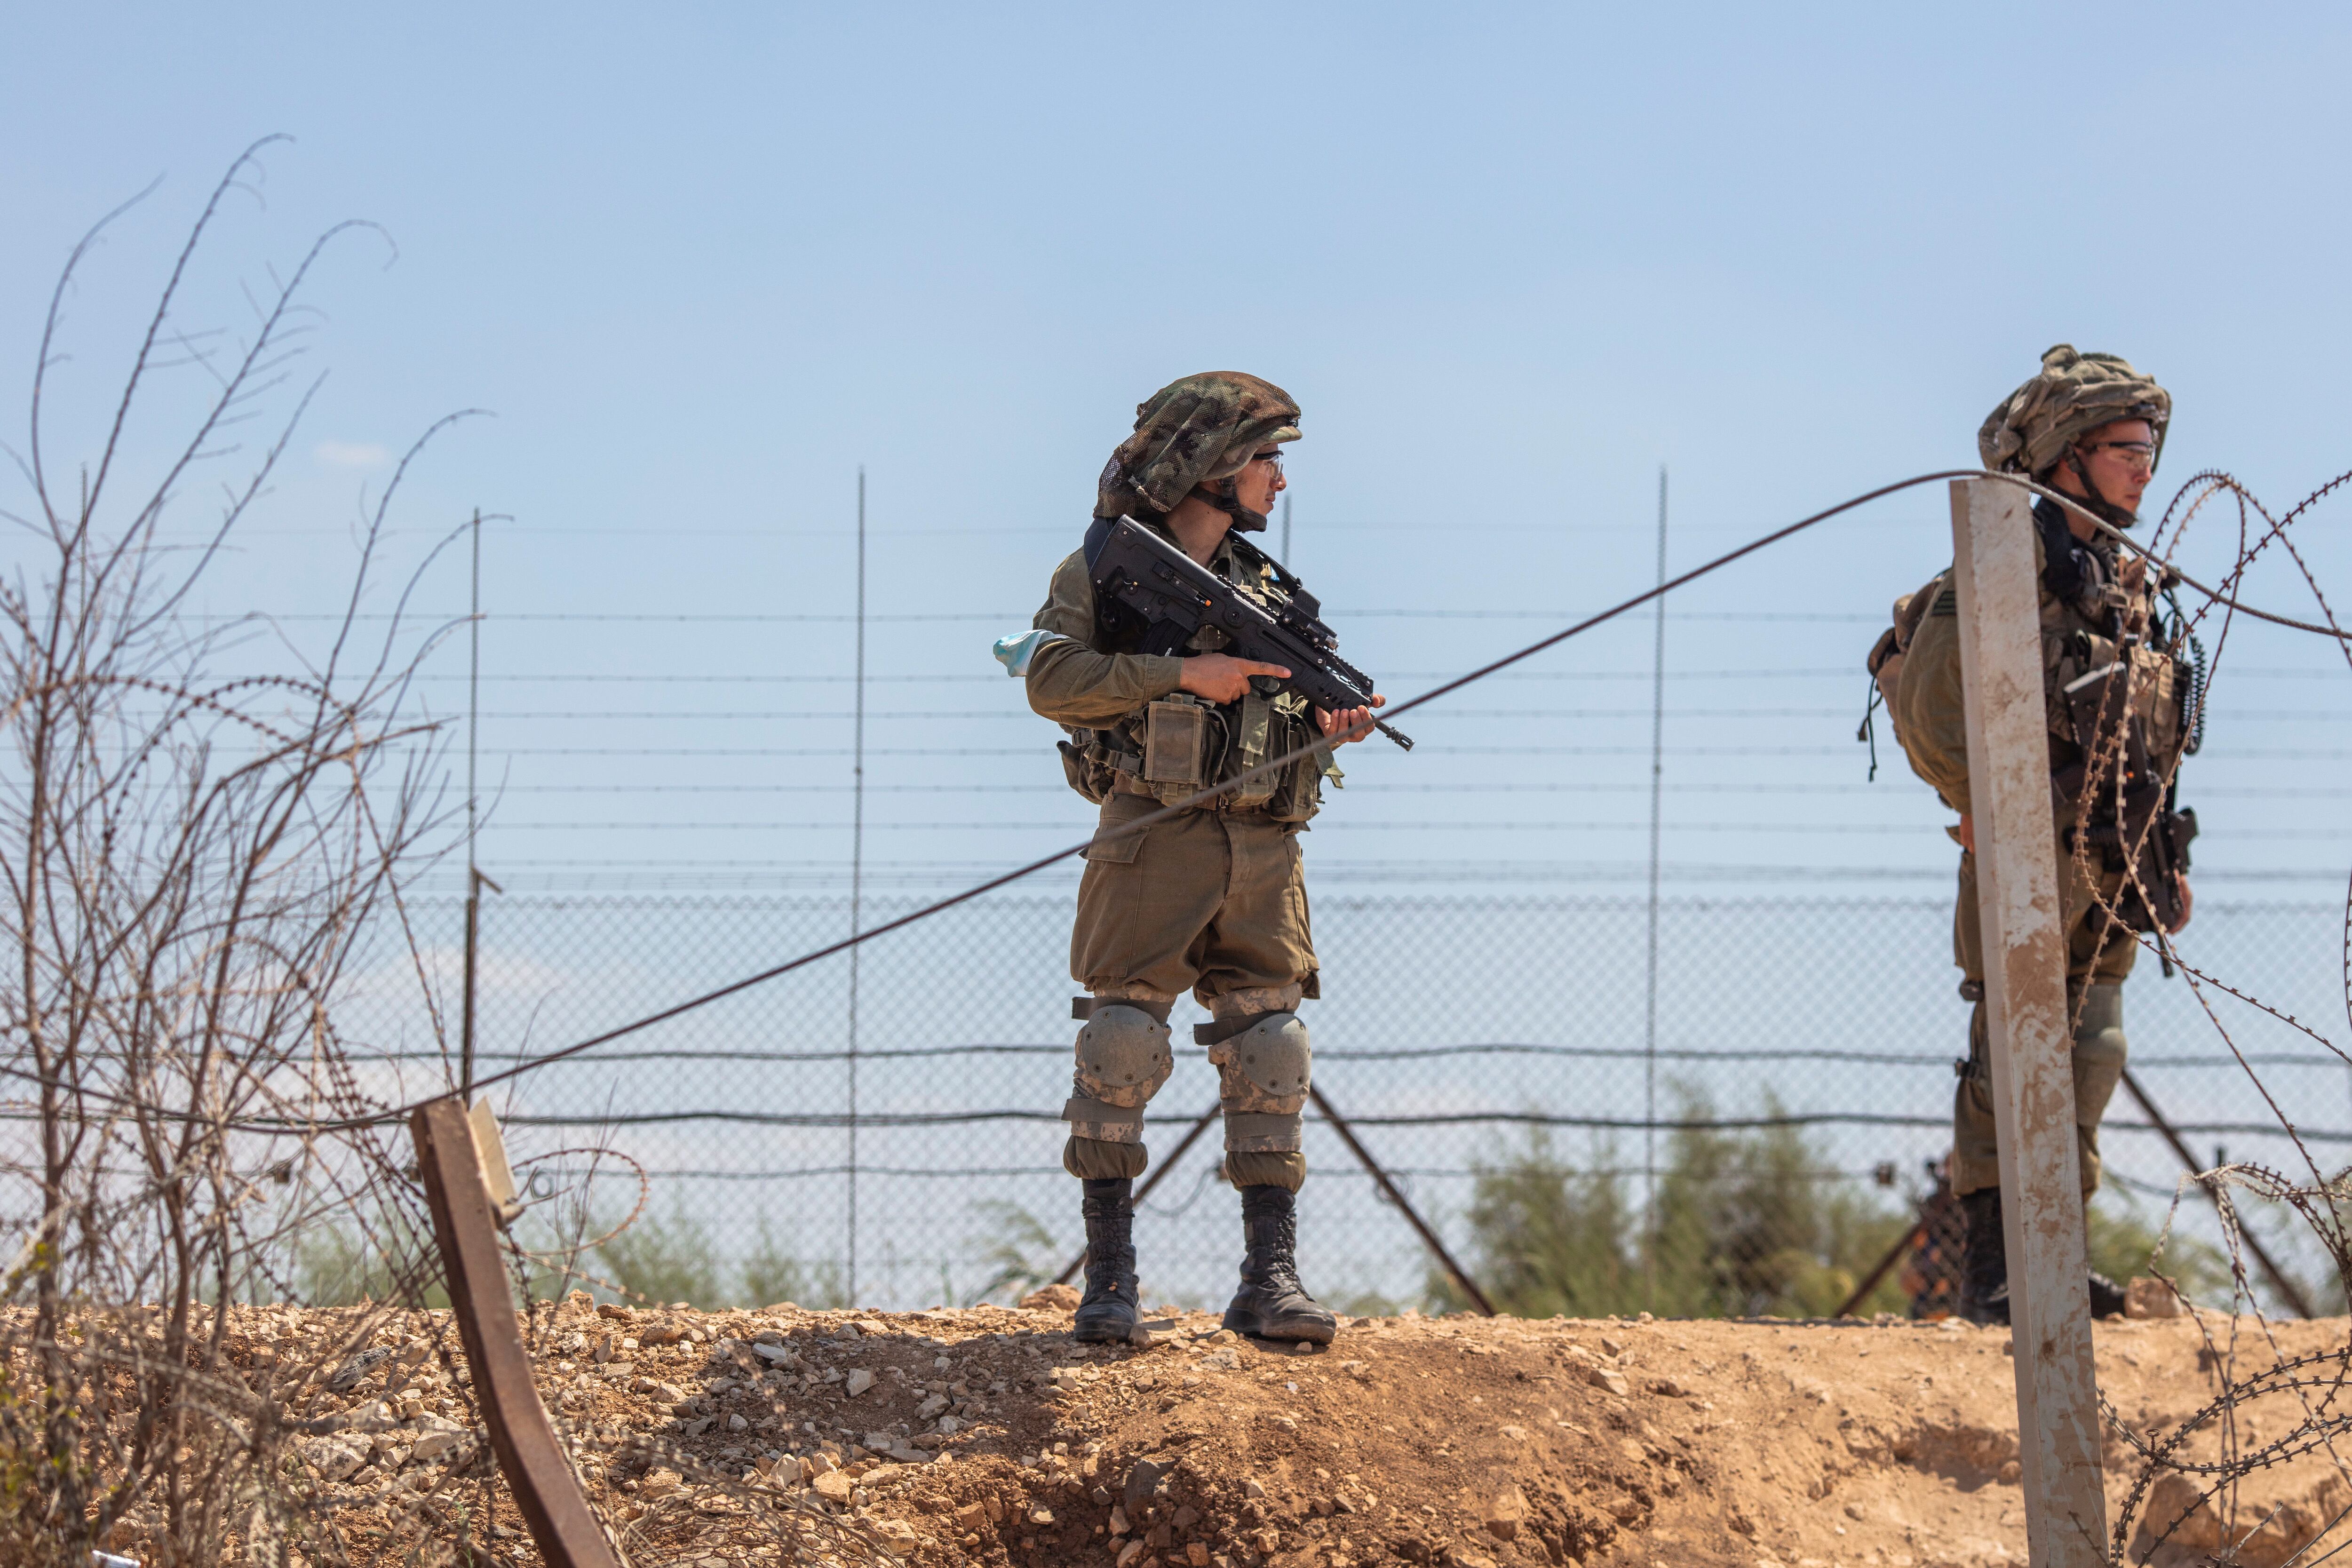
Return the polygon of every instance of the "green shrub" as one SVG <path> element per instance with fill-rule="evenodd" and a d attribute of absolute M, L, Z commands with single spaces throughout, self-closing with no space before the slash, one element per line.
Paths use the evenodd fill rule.
<path fill-rule="evenodd" d="M 676 1206 L 666 1219 L 646 1211 L 617 1236 L 601 1244 L 584 1267 L 586 1272 L 604 1278 L 635 1300 L 663 1303 L 684 1301 L 703 1309 L 728 1304 L 721 1266 L 706 1228 Z"/>
<path fill-rule="evenodd" d="M 1821 1176 L 1828 1162 L 1795 1127 L 1740 1131 L 1684 1126 L 1671 1132 L 1654 1204 L 1646 1210 L 1633 1196 L 1612 1144 L 1596 1139 L 1582 1171 L 1560 1160 L 1545 1133 L 1532 1134 L 1525 1151 L 1498 1165 L 1478 1167 L 1469 1215 L 1475 1276 L 1499 1310 L 1522 1316 L 1601 1316 L 1650 1310 L 1667 1317 L 1820 1316 L 1832 1312 L 1912 1223 L 1911 1211 L 1884 1205 L 1848 1183 Z M 1856 1310 L 1901 1310 L 1906 1301 L 1891 1273 Z M 1452 1282 L 1433 1271 L 1428 1292 L 1433 1309 L 1464 1305 Z M 1685 1094 L 1681 1120 L 1702 1121 L 1709 1114 L 1705 1100 Z"/>

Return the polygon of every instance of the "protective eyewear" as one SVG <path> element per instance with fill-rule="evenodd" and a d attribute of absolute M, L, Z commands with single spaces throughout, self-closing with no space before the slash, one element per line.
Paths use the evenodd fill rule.
<path fill-rule="evenodd" d="M 2091 452 L 2108 451 L 2116 454 L 2129 466 L 2152 470 L 2156 460 L 2156 447 L 2152 443 L 2137 441 L 2106 441 L 2090 444 L 2086 450 Z"/>

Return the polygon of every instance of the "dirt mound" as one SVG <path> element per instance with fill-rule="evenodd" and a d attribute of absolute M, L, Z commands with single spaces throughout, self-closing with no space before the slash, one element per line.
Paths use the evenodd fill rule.
<path fill-rule="evenodd" d="M 822 1519 L 841 1553 L 931 1563 L 1103 1564 L 1115 1568 L 1342 1568 L 1360 1563 L 1649 1563 L 1920 1568 L 2025 1559 L 2008 1332 L 1951 1324 L 1808 1325 L 1401 1318 L 1349 1321 L 1333 1347 L 1295 1354 L 1235 1338 L 1199 1313 L 1163 1316 L 1150 1345 L 1090 1350 L 1069 1340 L 1067 1310 L 627 1312 L 577 1298 L 532 1317 L 544 1398 L 574 1441 L 591 1494 L 617 1524 L 634 1563 L 775 1562 L 786 1555 L 763 1517 Z M 376 1341 L 391 1352 L 334 1391 L 310 1384 L 280 1394 L 289 1415 L 347 1422 L 306 1450 L 333 1530 L 362 1554 L 410 1561 L 421 1521 L 459 1517 L 443 1489 L 482 1467 L 462 1392 L 437 1347 L 452 1340 L 446 1313 L 397 1320 Z M 2343 1320 L 2275 1329 L 2210 1318 L 2098 1325 L 2100 1385 L 2132 1434 L 2168 1431 L 2211 1398 L 2225 1363 L 2242 1377 L 2284 1357 L 2345 1346 Z M 2188 1563 L 2252 1531 L 2241 1557 L 2252 1568 L 2284 1562 L 2348 1500 L 2330 1462 L 2308 1455 L 2263 1470 L 2241 1488 L 2232 1516 L 2200 1507 L 2158 1548 L 2158 1563 Z M 333 1334 L 336 1314 L 264 1308 L 234 1312 L 237 1360 L 260 1378 L 286 1337 Z M 2136 1562 L 2197 1495 L 2175 1479 L 2155 1489 L 2133 1546 Z M 2279 1436 L 2292 1417 L 2282 1394 L 2237 1413 L 2232 1439 L 2244 1448 Z M 2111 1509 L 2122 1504 L 2140 1467 L 2127 1437 L 2107 1445 Z M 498 1553 L 523 1556 L 518 1520 L 501 1498 L 492 1537 Z"/>

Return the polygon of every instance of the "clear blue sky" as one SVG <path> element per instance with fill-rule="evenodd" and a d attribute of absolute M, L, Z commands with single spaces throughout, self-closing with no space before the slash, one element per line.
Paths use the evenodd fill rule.
<path fill-rule="evenodd" d="M 1082 837 L 1091 818 L 986 645 L 1026 623 L 1139 400 L 1180 374 L 1231 366 L 1271 377 L 1303 402 L 1293 554 L 1357 660 L 1403 697 L 1652 581 L 1658 466 L 1670 465 L 1677 565 L 1895 477 L 1972 462 L 1978 423 L 2056 341 L 2125 353 L 2171 388 L 2179 409 L 2158 492 L 2210 465 L 2284 503 L 2346 468 L 2347 15 L 2341 7 L 1992 4 L 1971 6 L 482 6 L 22 5 L 0 47 L 0 439 L 19 448 L 41 315 L 67 252 L 95 218 L 152 182 L 69 296 L 49 451 L 63 472 L 96 445 L 129 347 L 188 221 L 239 149 L 275 132 L 257 199 L 237 195 L 193 276 L 180 326 L 246 331 L 243 296 L 343 217 L 383 225 L 331 247 L 307 297 L 320 310 L 301 372 L 331 371 L 206 607 L 316 616 L 338 602 L 356 518 L 402 448 L 452 410 L 494 410 L 438 437 L 394 512 L 404 563 L 474 509 L 506 515 L 485 544 L 484 759 L 499 800 L 481 855 L 509 887 L 838 889 L 848 855 L 848 627 L 853 600 L 856 474 L 869 473 L 873 626 L 867 860 L 883 896 L 948 885 Z M 1940 809 L 1890 749 L 1864 784 L 1860 662 L 1891 602 L 1949 559 L 1941 497 L 1920 491 L 1677 595 L 1668 626 L 1665 847 L 1670 890 L 1944 894 L 1954 858 Z M 1650 625 L 1601 633 L 1407 723 L 1421 749 L 1366 745 L 1307 844 L 1318 899 L 1369 889 L 1637 895 L 1647 842 Z M 2242 630 L 2188 784 L 2206 898 L 2327 900 L 2343 886 L 2347 670 L 2306 638 Z M 1670 921 L 1668 1045 L 1958 1041 L 1937 913 Z M 1594 999 L 1635 967 L 1632 941 L 1552 952 L 1542 922 L 1472 954 L 1484 925 L 1395 905 L 1409 944 L 1326 902 L 1327 1040 L 1592 1038 L 1627 1026 Z M 561 921 L 490 917 L 488 1037 L 510 1049 L 793 951 L 801 927 L 776 912 L 649 929 L 611 962 Z M 877 944 L 867 970 L 875 1039 L 1064 1038 L 1055 921 L 1031 911 L 933 966 L 929 946 Z M 747 1000 L 750 1045 L 825 1036 L 831 970 Z M 743 1100 L 754 1085 L 659 1069 L 577 1076 L 618 1104 Z M 149 471 L 204 381 L 177 371 L 131 439 Z M 1048 1104 L 1049 1079 L 1007 1077 L 907 1089 L 956 1103 Z M 2178 987 L 2145 1010 L 2136 1046 L 2209 1048 Z M 2352 605 L 2342 500 L 2302 536 L 2309 559 Z M 1581 1071 L 1545 1102 L 1636 1110 L 1638 1080 Z M 2301 1004 L 2294 977 L 2243 968 L 2216 919 L 2185 946 Z M 722 1158 L 701 1130 L 627 1141 L 656 1167 Z M 783 1205 L 819 1256 L 834 1236 L 830 1188 Z M 425 669 L 436 711 L 462 709 L 462 642 Z M 2249 592 L 2292 612 L 2309 603 L 2275 551 Z M 431 567 L 419 603 L 463 610 L 462 555 Z M 830 1162 L 830 1133 L 722 1157 Z M 1792 1106 L 1878 1083 L 1773 1076 Z M 919 1184 L 887 1199 L 950 1229 L 954 1205 Z M 2209 572 L 2231 554 L 2218 515 L 2182 557 Z M 1050 1168 L 1052 1126 L 987 1157 Z M 1949 1080 L 1928 1068 L 1907 1109 L 1938 1114 Z M 213 493 L 190 484 L 177 527 L 194 533 Z M 1340 1092 L 1376 1110 L 1375 1079 L 1339 1074 Z M 2334 994 L 2323 956 L 2294 973 Z"/>
<path fill-rule="evenodd" d="M 875 611 L 875 709 L 871 735 L 877 756 L 869 858 L 919 879 L 1065 842 L 1088 819 L 984 645 L 1021 623 L 1086 518 L 1095 474 L 1139 397 L 1181 373 L 1233 365 L 1276 379 L 1303 401 L 1295 555 L 1357 658 L 1402 696 L 1649 579 L 1657 465 L 1672 465 L 1676 563 L 1894 476 L 1971 460 L 1977 423 L 2054 340 L 2125 353 L 2174 390 L 2179 412 L 2158 490 L 2210 464 L 2284 501 L 2352 462 L 2342 423 L 2346 19 L 2330 7 L 1990 6 L 1961 10 L 1313 6 L 463 9 L 419 5 L 360 19 L 304 8 L 43 7 L 13 17 L 0 77 L 8 245 L 0 248 L 0 349 L 16 444 L 42 305 L 67 249 L 92 219 L 160 174 L 71 299 L 53 450 L 88 450 L 131 328 L 203 195 L 240 147 L 275 131 L 261 201 L 234 199 L 189 301 L 191 322 L 237 326 L 236 285 L 287 265 L 332 220 L 374 219 L 398 246 L 350 235 L 320 268 L 310 368 L 332 371 L 213 606 L 316 612 L 349 563 L 348 523 L 414 436 L 455 408 L 496 412 L 438 439 L 397 513 L 413 546 L 475 508 L 512 515 L 486 547 L 485 754 L 508 784 L 485 861 L 562 879 L 593 862 L 754 864 L 770 884 L 843 857 L 845 758 L 690 753 L 845 747 L 845 684 L 848 652 L 837 623 L 525 621 L 515 616 L 839 614 L 850 605 L 856 468 L 870 472 Z M 1868 620 L 1670 622 L 1668 856 L 1678 866 L 1825 864 L 1943 874 L 1942 816 L 1895 761 L 1869 793 L 1853 745 Z M 1493 717 L 1430 715 L 1410 759 L 1364 746 L 1311 851 L 1330 875 L 1394 861 L 1627 868 L 1643 854 L 1649 629 L 1601 636 L 1459 705 Z M 2343 697 L 2324 680 L 2249 676 L 2222 690 L 2211 749 L 2189 774 L 2218 870 L 2341 864 L 2326 801 L 2226 792 L 2329 785 L 2340 765 L 2287 752 L 2342 735 Z M 1940 498 L 1924 491 L 1685 595 L 1677 611 L 1870 617 L 1948 558 Z M 2231 650 L 2246 668 L 2320 668 L 2316 649 L 2263 633 Z M 2323 569 L 2345 563 L 2332 513 L 2309 536 Z M 464 579 L 445 562 L 424 599 L 462 608 Z M 2257 596 L 2301 605 L 2277 561 Z M 2227 557 L 2220 532 L 2189 543 L 2192 568 Z"/>

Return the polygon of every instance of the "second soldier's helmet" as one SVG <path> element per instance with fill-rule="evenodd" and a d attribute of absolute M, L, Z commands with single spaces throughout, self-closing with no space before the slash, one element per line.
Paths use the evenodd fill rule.
<path fill-rule="evenodd" d="M 1099 479 L 1096 517 L 1141 513 L 1162 517 L 1200 487 L 1214 487 L 1235 475 L 1265 446 L 1299 439 L 1298 405 L 1281 387 L 1238 371 L 1192 374 L 1169 384 L 1139 406 L 1133 433 L 1116 449 Z M 1231 499 L 1212 489 L 1205 493 L 1235 515 L 1234 528 L 1244 532 L 1264 529 L 1265 517 L 1231 505 Z"/>
<path fill-rule="evenodd" d="M 2041 478 L 2059 463 L 2079 437 L 2119 419 L 2147 420 L 2159 458 L 2171 410 L 2168 393 L 2118 355 L 2080 353 L 2062 342 L 2043 353 L 2041 372 L 2010 395 L 1985 420 L 1979 433 L 1979 453 L 1985 468 Z"/>

